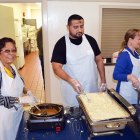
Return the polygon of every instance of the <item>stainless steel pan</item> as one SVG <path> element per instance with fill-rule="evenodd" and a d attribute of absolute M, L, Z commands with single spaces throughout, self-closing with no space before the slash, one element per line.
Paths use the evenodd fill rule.
<path fill-rule="evenodd" d="M 81 107 L 86 118 L 86 120 L 91 131 L 91 132 L 95 134 L 96 133 L 100 133 L 101 135 L 101 132 L 105 135 L 104 131 L 105 132 L 111 132 L 111 130 L 114 134 L 116 130 L 120 130 L 124 129 L 128 121 L 132 121 L 132 118 L 130 117 L 120 118 L 116 118 L 104 120 L 96 121 L 93 122 L 90 118 L 88 113 L 83 103 L 80 98 L 80 95 L 77 96 L 78 103 L 79 101 L 80 107 Z M 126 109 L 127 107 L 127 111 L 133 115 L 134 115 L 136 111 L 135 108 L 126 101 L 121 97 L 116 95 L 117 93 L 113 90 L 109 90 L 110 94 L 108 95 L 112 94 L 121 102 L 123 106 L 125 106 Z M 114 97 L 113 100 L 115 100 Z"/>
<path fill-rule="evenodd" d="M 35 107 L 31 107 L 30 111 L 29 109 L 29 113 L 32 117 L 39 118 L 45 118 L 43 119 L 58 117 L 60 115 L 62 115 L 63 111 L 64 113 L 63 106 L 61 105 L 49 103 L 44 103 L 42 104 L 35 105 L 38 107 L 33 106 Z"/>

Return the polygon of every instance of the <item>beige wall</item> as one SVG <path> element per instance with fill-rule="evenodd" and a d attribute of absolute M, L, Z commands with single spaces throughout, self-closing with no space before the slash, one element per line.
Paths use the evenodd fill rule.
<path fill-rule="evenodd" d="M 0 38 L 5 37 L 10 37 L 14 39 L 15 39 L 14 23 L 14 19 L 13 8 L 8 7 L 0 5 L 0 14 L 1 12 L 0 17 Z"/>
<path fill-rule="evenodd" d="M 21 3 L 0 3 L 0 5 L 8 6 L 9 7 L 13 8 L 14 16 L 14 18 L 20 20 L 22 24 L 23 12 L 25 13 L 25 18 L 30 19 L 30 18 L 38 20 L 37 21 L 37 27 L 39 28 L 42 24 L 42 18 L 41 13 L 42 15 L 41 10 L 41 3 L 35 4 L 31 4 L 25 3 L 27 4 Z"/>
<path fill-rule="evenodd" d="M 42 18 L 41 13 L 42 15 L 41 10 L 42 9 L 31 9 L 31 17 L 32 19 L 36 19 L 37 21 L 37 29 L 39 29 L 42 25 Z"/>

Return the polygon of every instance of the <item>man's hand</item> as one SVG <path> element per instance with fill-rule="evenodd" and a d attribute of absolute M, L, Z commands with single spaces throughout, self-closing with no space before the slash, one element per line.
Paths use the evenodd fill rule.
<path fill-rule="evenodd" d="M 105 92 L 107 89 L 107 84 L 105 83 L 101 83 L 100 87 L 100 91 L 103 92 Z"/>
<path fill-rule="evenodd" d="M 70 79 L 69 82 L 75 91 L 79 94 L 81 93 L 82 86 L 80 85 L 82 84 L 78 83 L 80 82 L 74 79 Z"/>

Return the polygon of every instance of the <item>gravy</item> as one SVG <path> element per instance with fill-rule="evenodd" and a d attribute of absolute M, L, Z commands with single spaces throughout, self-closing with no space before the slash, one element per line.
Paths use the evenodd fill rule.
<path fill-rule="evenodd" d="M 49 116 L 54 115 L 55 115 L 60 112 L 54 108 L 45 108 L 41 109 L 41 111 L 37 110 L 34 111 L 35 116 L 36 115 L 40 115 L 40 114 Z"/>

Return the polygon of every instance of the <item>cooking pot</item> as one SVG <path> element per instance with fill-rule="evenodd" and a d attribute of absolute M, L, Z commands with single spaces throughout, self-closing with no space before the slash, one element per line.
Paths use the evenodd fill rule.
<path fill-rule="evenodd" d="M 32 117 L 37 118 L 45 118 L 43 119 L 51 118 L 55 118 L 63 115 L 64 114 L 64 110 L 62 105 L 55 104 L 51 103 L 44 103 L 36 105 L 37 107 L 33 106 L 35 107 L 31 107 L 31 110 L 30 108 L 29 113 Z M 39 109 L 37 109 L 38 106 Z"/>

